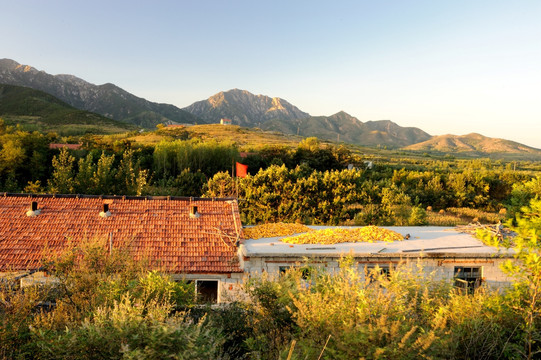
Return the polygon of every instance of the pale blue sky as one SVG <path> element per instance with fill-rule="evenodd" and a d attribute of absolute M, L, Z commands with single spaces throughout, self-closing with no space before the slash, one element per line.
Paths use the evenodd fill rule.
<path fill-rule="evenodd" d="M 457 0 L 288 1 L 200 0 L 196 1 L 34 0 L 16 1 L 0 0 L 2 35 L 0 39 L 0 58 L 9 58 L 52 74 L 66 73 L 75 75 L 94 84 L 113 83 L 134 94 L 152 101 L 168 103 L 183 107 L 221 91 L 238 88 L 254 93 L 283 98 L 312 115 L 330 115 L 342 110 L 363 121 L 389 119 L 401 125 L 418 127 L 433 135 L 479 133 L 487 136 L 506 138 L 541 148 L 541 1 Z"/>

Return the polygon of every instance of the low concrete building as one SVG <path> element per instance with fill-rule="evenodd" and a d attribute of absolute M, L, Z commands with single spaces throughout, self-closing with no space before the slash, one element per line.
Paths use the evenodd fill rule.
<path fill-rule="evenodd" d="M 403 262 L 412 265 L 420 264 L 426 273 L 435 272 L 436 278 L 453 280 L 460 286 L 472 289 L 482 284 L 495 288 L 510 286 L 512 280 L 500 268 L 501 263 L 514 256 L 513 250 L 499 250 L 484 244 L 472 235 L 458 232 L 455 228 L 443 227 L 387 227 L 405 236 L 403 241 L 383 242 L 340 243 L 331 245 L 299 245 L 282 242 L 280 237 L 267 238 L 255 240 L 245 240 L 239 248 L 240 266 L 246 274 L 256 275 L 263 272 L 278 273 L 289 267 L 302 265 L 306 262 L 333 272 L 338 270 L 341 257 L 350 255 L 360 270 L 365 268 L 369 269 L 378 266 L 383 272 Z M 318 230 L 326 227 L 311 227 Z"/>

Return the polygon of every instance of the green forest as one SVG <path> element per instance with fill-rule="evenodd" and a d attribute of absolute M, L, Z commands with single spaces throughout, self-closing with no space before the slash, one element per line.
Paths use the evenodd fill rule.
<path fill-rule="evenodd" d="M 474 221 L 493 223 L 513 217 L 519 209 L 541 193 L 540 164 L 532 161 L 509 161 L 489 159 L 462 159 L 449 156 L 424 156 L 371 150 L 367 152 L 340 144 L 321 143 L 317 138 L 308 138 L 293 144 L 261 144 L 257 146 L 241 146 L 231 140 L 219 140 L 197 136 L 182 129 L 167 131 L 160 129 L 148 134 L 146 138 L 159 135 L 161 140 L 150 144 L 137 140 L 137 131 L 124 136 L 86 135 L 78 137 L 62 137 L 54 133 L 29 132 L 0 122 L 0 191 L 9 192 L 72 194 L 99 194 L 201 197 L 238 197 L 243 223 L 250 224 L 281 221 L 307 224 L 386 225 L 454 225 Z M 232 172 L 236 161 L 248 165 L 249 176 L 237 179 Z M 80 150 L 50 149 L 49 143 L 81 143 Z M 238 136 L 250 136 L 247 132 Z"/>

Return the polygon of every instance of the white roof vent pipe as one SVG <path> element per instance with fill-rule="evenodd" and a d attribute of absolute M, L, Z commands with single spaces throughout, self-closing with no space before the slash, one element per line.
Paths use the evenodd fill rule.
<path fill-rule="evenodd" d="M 111 216 L 112 215 L 110 211 L 109 210 L 109 204 L 105 204 L 104 202 L 102 210 L 99 214 L 100 217 L 102 217 L 106 218 Z"/>
<path fill-rule="evenodd" d="M 189 214 L 190 218 L 195 219 L 199 218 L 201 215 L 202 214 L 198 212 L 198 207 L 196 206 L 191 206 L 190 208 L 190 212 Z"/>
<path fill-rule="evenodd" d="M 38 204 L 36 201 L 32 201 L 31 204 L 30 208 L 26 213 L 27 216 L 29 217 L 33 217 L 37 216 L 41 213 L 41 209 L 38 209 Z"/>

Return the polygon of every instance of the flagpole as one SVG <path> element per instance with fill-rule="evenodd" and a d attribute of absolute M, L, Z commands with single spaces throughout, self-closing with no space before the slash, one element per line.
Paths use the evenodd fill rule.
<path fill-rule="evenodd" d="M 236 171 L 236 163 L 234 159 L 233 162 L 233 170 L 234 168 L 233 176 L 233 180 L 235 183 L 236 197 L 238 201 L 238 177 Z"/>
<path fill-rule="evenodd" d="M 236 196 L 237 200 L 239 199 L 238 190 L 238 182 L 239 182 L 238 178 L 238 174 L 236 174 Z"/>

